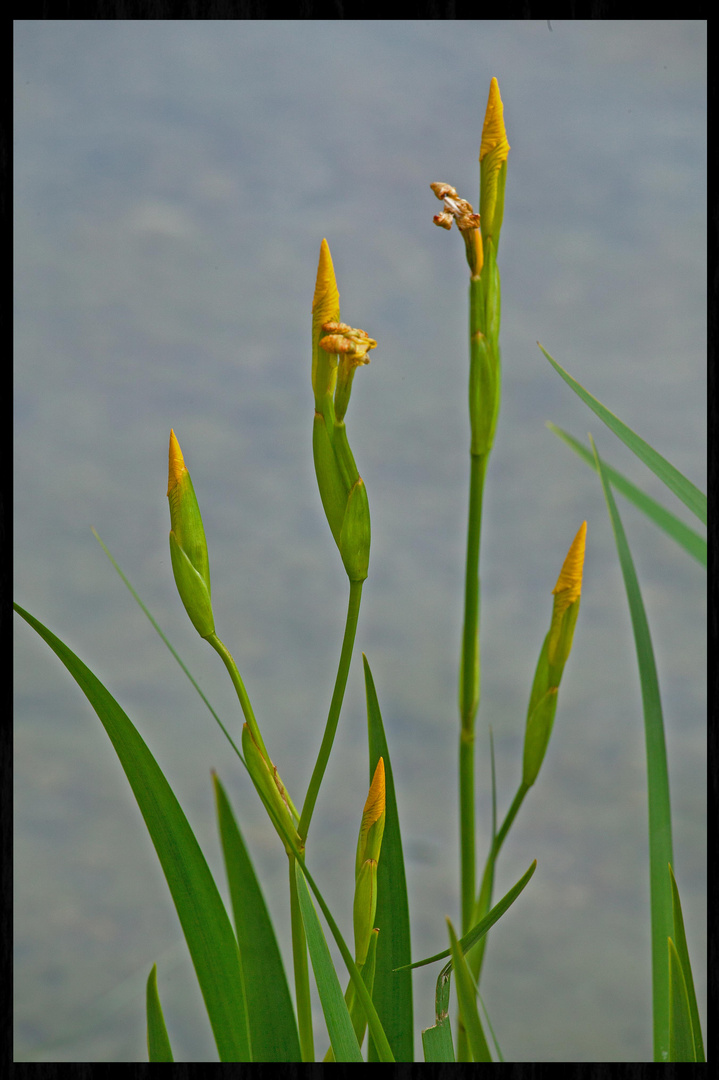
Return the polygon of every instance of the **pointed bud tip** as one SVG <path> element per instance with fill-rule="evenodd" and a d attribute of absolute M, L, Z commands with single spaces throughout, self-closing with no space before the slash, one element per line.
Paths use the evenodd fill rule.
<path fill-rule="evenodd" d="M 363 830 L 368 830 L 381 816 L 385 809 L 385 799 L 386 795 L 384 762 L 381 756 L 377 764 L 364 809 L 362 825 Z"/>
<path fill-rule="evenodd" d="M 316 283 L 312 306 L 313 315 L 317 310 L 317 315 L 322 317 L 323 322 L 333 317 L 333 313 L 339 310 L 339 294 L 330 250 L 327 241 L 323 238 L 321 244 Z"/>
<path fill-rule="evenodd" d="M 510 147 L 507 139 L 503 113 L 503 105 L 496 77 L 492 77 L 482 134 L 481 145 L 479 158 L 480 164 L 488 153 L 494 151 L 496 156 L 493 168 L 497 169 L 506 160 Z"/>
<path fill-rule="evenodd" d="M 168 488 L 167 495 L 169 496 L 171 492 L 177 485 L 182 475 L 186 470 L 184 459 L 180 446 L 173 429 L 171 429 L 169 447 L 169 467 Z"/>
<path fill-rule="evenodd" d="M 556 594 L 567 591 L 567 606 L 579 598 L 581 592 L 586 542 L 587 521 L 585 520 L 580 527 L 573 541 L 565 560 L 556 585 L 552 592 Z"/>

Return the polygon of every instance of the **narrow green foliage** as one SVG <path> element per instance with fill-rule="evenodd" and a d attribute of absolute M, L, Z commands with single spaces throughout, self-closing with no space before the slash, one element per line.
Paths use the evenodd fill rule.
<path fill-rule="evenodd" d="M 685 1062 L 696 1061 L 696 1047 L 693 1033 L 687 986 L 680 958 L 673 941 L 669 937 L 668 944 L 669 993 L 669 1050 L 667 1060 L 671 1062 Z"/>
<path fill-rule="evenodd" d="M 296 870 L 298 893 L 311 960 L 321 1003 L 335 1059 L 339 1062 L 359 1062 L 363 1060 L 352 1022 L 331 958 L 325 937 L 299 866 Z"/>
<path fill-rule="evenodd" d="M 509 908 L 515 901 L 526 886 L 536 870 L 537 863 L 536 859 L 519 880 L 479 923 L 460 939 L 459 944 L 463 954 L 468 953 Z M 424 959 L 412 963 L 407 967 L 412 968 L 421 967 L 450 956 L 450 948 Z"/>
<path fill-rule="evenodd" d="M 669 536 L 673 539 L 706 568 L 707 562 L 707 544 L 706 540 L 618 472 L 605 463 L 604 470 L 613 487 L 623 495 Z M 548 421 L 546 426 L 576 452 L 596 472 L 596 464 L 593 454 L 585 446 L 562 429 Z"/>
<path fill-rule="evenodd" d="M 298 1062 L 301 1058 L 297 1026 L 284 968 L 269 913 L 246 846 L 219 778 L 213 774 L 218 824 L 242 965 L 251 1035 L 253 1062 Z"/>
<path fill-rule="evenodd" d="M 197 841 L 173 792 L 154 758 L 132 723 L 112 696 L 98 679 L 66 645 L 29 613 L 14 603 L 15 609 L 36 631 L 56 654 L 76 681 L 99 717 L 120 760 L 143 816 L 167 880 L 191 955 L 210 1020 L 221 1061 L 251 1061 L 248 1020 L 237 942 L 218 891 Z"/>
<path fill-rule="evenodd" d="M 650 883 L 654 1048 L 654 1061 L 668 1061 L 669 1047 L 669 994 L 666 943 L 673 929 L 671 889 L 666 867 L 673 863 L 670 800 L 663 718 L 656 667 L 648 623 L 636 573 L 624 530 L 603 465 L 590 436 L 613 530 L 626 590 L 635 640 L 643 703 L 647 769 L 649 824 Z"/>
<path fill-rule="evenodd" d="M 557 372 L 586 405 L 618 436 L 705 525 L 707 521 L 707 500 L 705 495 L 662 456 L 578 383 L 537 343 L 541 350 Z"/>
<path fill-rule="evenodd" d="M 668 867 L 672 891 L 673 943 L 680 966 L 686 991 L 689 1016 L 692 1032 L 693 1052 L 694 1056 L 688 1060 L 704 1062 L 705 1058 L 701 1026 L 694 985 L 692 970 L 687 945 L 680 899 L 678 888 L 671 866 Z M 678 1057 L 670 1060 L 680 1060 Z"/>
<path fill-rule="evenodd" d="M 157 985 L 157 967 L 154 963 L 147 981 L 146 992 L 147 1035 L 149 1062 L 172 1062 L 174 1059 L 165 1023 Z"/>

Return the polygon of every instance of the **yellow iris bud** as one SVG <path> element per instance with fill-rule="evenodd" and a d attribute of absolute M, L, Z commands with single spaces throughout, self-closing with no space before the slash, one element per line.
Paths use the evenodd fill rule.
<path fill-rule="evenodd" d="M 171 531 L 169 535 L 171 557 L 174 576 L 179 595 L 191 620 L 201 637 L 206 638 L 214 633 L 214 622 L 211 600 L 209 563 L 205 533 L 195 492 L 177 439 L 173 429 L 170 434 L 168 495 L 171 521 Z"/>
<path fill-rule="evenodd" d="M 358 965 L 365 963 L 374 925 L 377 902 L 377 866 L 380 853 L 386 815 L 385 804 L 385 774 L 383 758 L 379 757 L 364 809 L 358 840 L 355 871 L 356 879 L 353 913 L 355 941 L 355 958 Z"/>
<path fill-rule="evenodd" d="M 312 381 L 315 400 L 315 413 L 313 431 L 313 454 L 318 485 L 323 506 L 333 537 L 339 549 L 346 570 L 351 581 L 362 581 L 367 577 L 371 533 L 367 493 L 347 441 L 344 417 L 349 401 L 354 373 L 357 367 L 369 363 L 367 353 L 378 344 L 364 332 L 339 321 L 339 296 L 328 242 L 322 240 L 312 311 Z"/>
<path fill-rule="evenodd" d="M 358 876 L 362 865 L 366 859 L 379 860 L 386 815 L 385 806 L 386 791 L 384 762 L 381 756 L 377 764 L 364 808 L 358 841 L 356 860 L 356 877 Z"/>
<path fill-rule="evenodd" d="M 498 246 L 500 230 L 502 225 L 506 176 L 506 164 L 510 146 L 507 139 L 503 113 L 503 106 L 496 77 L 492 78 L 483 128 L 479 159 L 480 165 L 480 212 L 482 220 L 482 231 L 485 248 L 488 241 L 492 240 L 495 252 Z"/>
<path fill-rule="evenodd" d="M 534 783 L 545 755 L 551 733 L 557 706 L 558 690 L 565 664 L 570 652 L 579 609 L 586 541 L 586 520 L 580 527 L 568 552 L 553 593 L 555 597 L 551 625 L 543 644 L 534 678 L 527 715 L 523 761 L 523 783 L 528 787 Z"/>

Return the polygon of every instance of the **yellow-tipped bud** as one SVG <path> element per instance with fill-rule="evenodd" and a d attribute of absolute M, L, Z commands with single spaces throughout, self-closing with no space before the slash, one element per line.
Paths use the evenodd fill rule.
<path fill-rule="evenodd" d="M 323 324 L 331 322 L 339 322 L 340 309 L 339 296 L 331 254 L 326 239 L 322 239 L 316 283 L 312 306 L 312 382 L 317 411 L 323 412 L 323 399 L 327 397 L 331 398 L 334 392 L 337 372 L 337 363 L 335 355 L 319 349 L 320 338 L 324 336 Z"/>
<path fill-rule="evenodd" d="M 548 644 L 548 660 L 551 669 L 558 669 L 559 677 L 571 650 L 574 630 L 578 613 L 581 592 L 586 542 L 587 524 L 584 520 L 577 533 L 566 557 L 556 585 L 553 590 L 554 602 L 552 621 Z"/>
<path fill-rule="evenodd" d="M 355 958 L 358 965 L 365 963 L 374 925 L 377 901 L 377 866 L 380 853 L 386 815 L 385 804 L 385 773 L 383 757 L 379 757 L 364 808 L 358 841 L 355 871 L 356 880 L 353 913 L 355 940 Z"/>
<path fill-rule="evenodd" d="M 496 252 L 503 218 L 504 192 L 506 177 L 506 162 L 510 148 L 507 138 L 503 113 L 503 106 L 496 77 L 492 78 L 483 128 L 479 159 L 480 165 L 480 207 L 484 243 L 492 239 Z"/>
<path fill-rule="evenodd" d="M 251 777 L 256 788 L 276 816 L 279 821 L 283 822 L 299 849 L 302 850 L 303 845 L 296 828 L 290 807 L 289 798 L 275 766 L 265 758 L 255 740 L 247 723 L 244 723 L 242 734 L 242 745 L 246 763 Z M 292 850 L 285 839 L 277 823 L 270 814 L 271 819 L 284 845 L 288 855 L 292 854 Z"/>
<path fill-rule="evenodd" d="M 319 490 L 326 516 L 351 581 L 362 581 L 367 577 L 371 529 L 367 493 L 348 444 L 344 420 L 356 367 L 369 363 L 367 353 L 378 344 L 364 332 L 340 321 L 339 295 L 328 243 L 322 240 L 313 305 L 312 356 L 312 380 L 315 399 L 315 415 L 313 433 L 313 454 Z"/>
<path fill-rule="evenodd" d="M 380 757 L 377 764 L 364 808 L 358 841 L 355 872 L 357 878 L 364 862 L 368 859 L 378 861 L 380 852 L 386 816 L 385 805 L 385 772 L 383 758 Z"/>
<path fill-rule="evenodd" d="M 553 592 L 555 596 L 551 626 L 545 638 L 536 670 L 528 707 L 523 760 L 523 783 L 529 787 L 535 782 L 547 749 L 556 711 L 558 690 L 564 667 L 570 652 L 579 608 L 586 541 L 586 520 L 579 529 L 569 550 Z"/>
<path fill-rule="evenodd" d="M 171 521 L 171 530 L 169 537 L 173 572 L 179 595 L 191 620 L 201 637 L 206 638 L 214 633 L 214 622 L 211 600 L 209 563 L 205 533 L 195 492 L 178 442 L 173 430 L 170 435 L 168 495 Z"/>

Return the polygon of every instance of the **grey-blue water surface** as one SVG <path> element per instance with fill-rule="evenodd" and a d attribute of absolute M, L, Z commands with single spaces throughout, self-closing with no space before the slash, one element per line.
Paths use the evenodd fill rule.
<path fill-rule="evenodd" d="M 598 479 L 544 425 L 550 419 L 584 440 L 591 430 L 601 454 L 690 523 L 698 524 L 571 393 L 538 351 L 535 340 L 699 486 L 705 486 L 705 23 L 679 20 L 631 22 L 308 22 L 15 22 L 16 313 L 15 598 L 76 649 L 132 716 L 178 794 L 218 879 L 223 882 L 209 772 L 217 768 L 234 802 L 286 948 L 286 859 L 223 735 L 109 566 L 89 527 L 96 527 L 237 736 L 237 702 L 217 656 L 196 637 L 174 590 L 167 542 L 166 451 L 173 426 L 191 471 L 208 534 L 217 629 L 237 659 L 272 754 L 296 801 L 305 789 L 326 718 L 344 621 L 347 583 L 317 497 L 311 457 L 310 308 L 321 238 L 331 246 L 346 320 L 380 342 L 357 376 L 347 423 L 372 508 L 372 554 L 345 708 L 310 836 L 309 863 L 350 938 L 354 848 L 368 777 L 360 649 L 372 665 L 391 749 L 404 837 L 416 958 L 446 948 L 445 915 L 458 922 L 456 801 L 457 679 L 467 478 L 467 271 L 459 235 L 433 228 L 431 181 L 448 181 L 477 206 L 479 142 L 490 77 L 498 76 L 511 148 L 501 246 L 503 403 L 487 484 L 482 559 L 482 700 L 478 724 L 478 830 L 482 858 L 490 830 L 489 724 L 494 729 L 501 814 L 518 785 L 527 698 L 562 559 L 582 519 L 589 523 L 582 609 L 547 759 L 501 854 L 497 896 L 538 859 L 537 874 L 490 941 L 482 991 L 506 1059 L 516 1061 L 651 1060 L 650 966 L 643 718 L 630 619 Z M 144 982 L 154 961 L 176 1060 L 216 1060 L 215 1048 L 162 873 L 121 769 L 94 713 L 45 645 L 18 619 L 16 636 L 15 883 L 15 1059 L 31 1061 L 144 1061 Z M 622 500 L 657 652 L 667 731 L 676 864 L 700 999 L 705 995 L 704 571 Z M 416 1031 L 433 1023 L 434 965 L 415 976 Z M 318 1019 L 318 1053 L 327 1045 Z"/>

